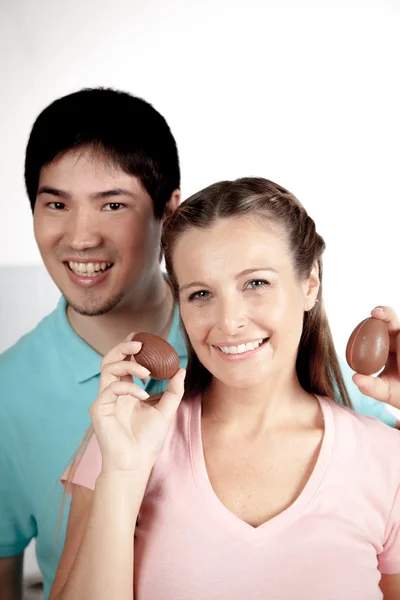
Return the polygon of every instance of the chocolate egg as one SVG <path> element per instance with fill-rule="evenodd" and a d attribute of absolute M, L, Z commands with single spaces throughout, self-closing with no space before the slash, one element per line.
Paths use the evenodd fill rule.
<path fill-rule="evenodd" d="M 158 380 L 170 379 L 179 369 L 179 357 L 175 350 L 167 341 L 160 337 L 146 332 L 142 332 L 135 335 L 132 341 L 138 341 L 142 343 L 142 347 L 140 351 L 133 356 L 136 362 L 149 370 L 152 378 Z"/>
<path fill-rule="evenodd" d="M 370 317 L 362 321 L 354 330 L 349 339 L 346 350 L 346 359 L 350 367 L 356 372 L 365 375 L 371 375 L 378 372 L 383 368 L 387 361 L 389 353 L 389 334 L 386 326 L 384 322 L 378 319 Z"/>

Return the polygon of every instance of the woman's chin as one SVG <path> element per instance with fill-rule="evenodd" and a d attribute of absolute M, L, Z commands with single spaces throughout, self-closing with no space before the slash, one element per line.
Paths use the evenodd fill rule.
<path fill-rule="evenodd" d="M 267 373 L 238 373 L 240 372 L 232 373 L 219 373 L 215 372 L 214 375 L 217 385 L 239 390 L 240 389 L 247 392 L 254 388 L 255 389 L 259 388 L 262 382 L 268 383 L 267 382 L 269 378 Z"/>

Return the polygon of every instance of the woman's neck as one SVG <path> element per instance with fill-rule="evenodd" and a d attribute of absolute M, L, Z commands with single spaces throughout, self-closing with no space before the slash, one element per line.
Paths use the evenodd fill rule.
<path fill-rule="evenodd" d="M 232 387 L 214 379 L 203 397 L 202 419 L 211 422 L 219 423 L 220 425 L 233 431 L 237 430 L 246 435 L 254 436 L 271 428 L 292 423 L 304 423 L 314 419 L 319 407 L 317 399 L 302 388 L 295 373 L 287 375 L 279 377 L 275 376 L 268 381 L 243 388 Z"/>

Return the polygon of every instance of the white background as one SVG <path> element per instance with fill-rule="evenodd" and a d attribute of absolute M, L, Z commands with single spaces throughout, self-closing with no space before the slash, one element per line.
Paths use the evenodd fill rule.
<path fill-rule="evenodd" d="M 145 98 L 166 116 L 179 145 L 182 170 L 182 188 L 184 197 L 219 179 L 250 175 L 266 176 L 292 190 L 306 206 L 328 244 L 325 260 L 325 298 L 337 346 L 342 356 L 351 330 L 377 304 L 390 304 L 400 311 L 398 248 L 400 213 L 398 187 L 400 128 L 399 110 L 400 2 L 393 0 L 202 0 L 142 0 L 71 0 L 64 2 L 45 0 L 0 0 L 0 67 L 1 71 L 0 122 L 0 243 L 2 349 L 51 309 L 58 294 L 42 270 L 32 233 L 32 220 L 23 182 L 24 150 L 30 128 L 38 113 L 55 98 L 83 87 L 102 85 L 121 88 Z"/>

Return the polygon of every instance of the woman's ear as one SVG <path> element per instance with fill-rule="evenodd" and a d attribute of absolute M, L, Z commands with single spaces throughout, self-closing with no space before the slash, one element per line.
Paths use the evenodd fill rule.
<path fill-rule="evenodd" d="M 318 301 L 318 296 L 320 288 L 319 269 L 319 265 L 317 261 L 316 261 L 313 266 L 309 276 L 305 282 L 305 286 L 304 289 L 305 293 L 305 297 L 304 310 L 309 311 L 313 308 Z"/>

